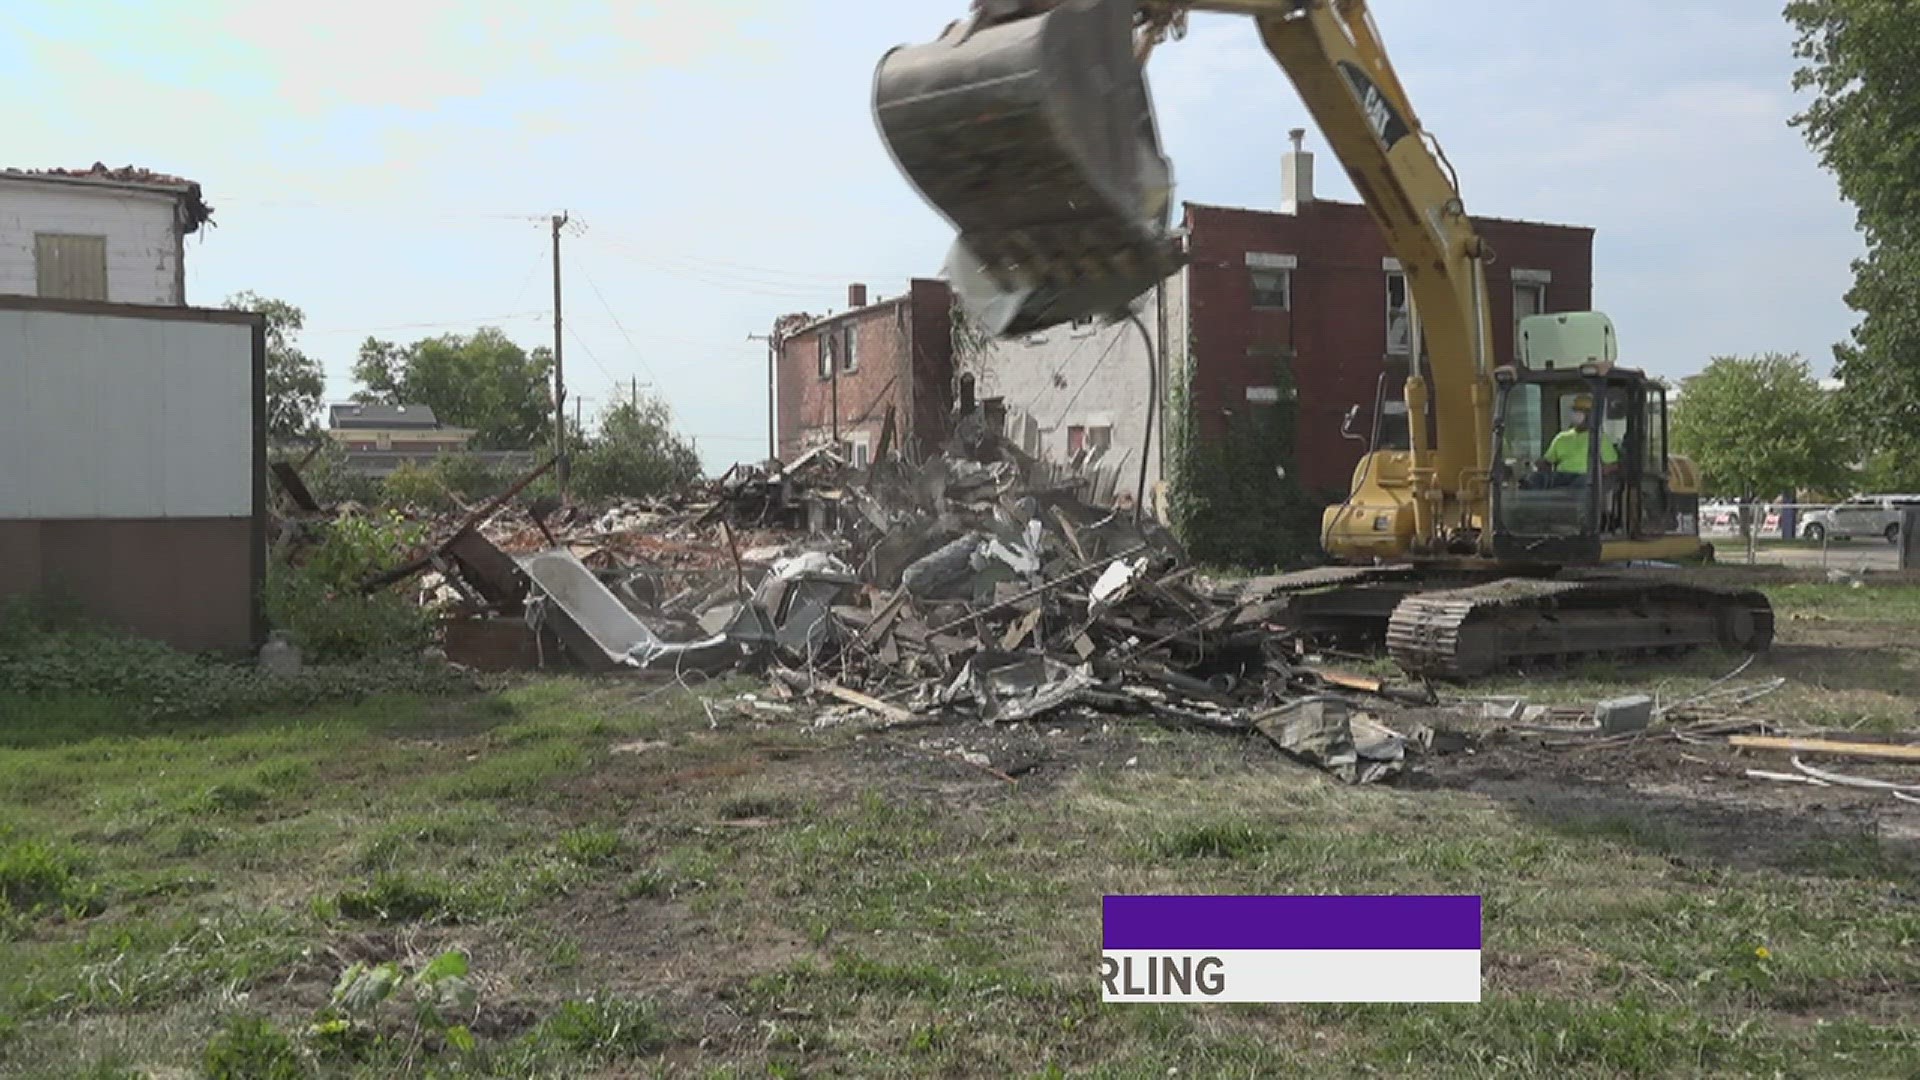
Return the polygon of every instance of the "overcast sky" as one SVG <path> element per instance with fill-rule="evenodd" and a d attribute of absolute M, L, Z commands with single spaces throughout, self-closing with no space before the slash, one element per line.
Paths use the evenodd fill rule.
<path fill-rule="evenodd" d="M 530 347 L 552 340 L 547 214 L 566 209 L 585 230 L 565 238 L 568 385 L 594 412 L 635 379 L 665 396 L 712 469 L 765 452 L 765 345 L 745 340 L 783 312 L 840 309 L 851 280 L 892 296 L 912 274 L 937 274 L 950 233 L 896 171 L 877 138 L 869 110 L 872 68 L 888 46 L 931 39 L 966 10 L 965 0 L 718 0 L 509 3 L 502 0 L 336 0 L 322 4 L 12 0 L 0 7 L 0 92 L 12 101 L 3 166 L 141 165 L 203 183 L 218 225 L 188 246 L 188 302 L 208 306 L 243 288 L 295 302 L 309 317 L 302 345 L 326 363 L 331 398 L 345 398 L 357 344 L 370 333 L 396 340 L 496 324 Z M 1471 212 L 1595 226 L 1595 304 L 1615 317 L 1625 362 L 1671 376 L 1696 371 L 1710 355 L 1772 349 L 1803 352 L 1823 374 L 1854 319 L 1841 301 L 1859 245 L 1848 209 L 1793 129 L 1791 34 L 1776 0 L 1615 0 L 1595 5 L 1375 0 L 1375 18 L 1419 115 L 1456 165 Z M 1275 208 L 1287 129 L 1313 124 L 1245 20 L 1196 16 L 1190 36 L 1155 55 L 1149 73 L 1181 200 Z M 1322 196 L 1355 198 L 1316 133 Z"/>

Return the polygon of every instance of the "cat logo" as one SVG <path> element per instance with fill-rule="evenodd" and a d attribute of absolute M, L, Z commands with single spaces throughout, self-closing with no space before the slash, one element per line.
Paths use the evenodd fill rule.
<path fill-rule="evenodd" d="M 1368 123 L 1385 150 L 1391 150 L 1398 141 L 1410 133 L 1409 126 L 1374 82 L 1359 66 L 1344 60 L 1337 63 L 1347 80 Z"/>

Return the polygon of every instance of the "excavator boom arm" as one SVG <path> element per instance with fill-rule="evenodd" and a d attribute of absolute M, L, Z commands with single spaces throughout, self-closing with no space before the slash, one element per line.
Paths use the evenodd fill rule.
<path fill-rule="evenodd" d="M 967 314 L 991 333 L 1011 337 L 1089 315 L 1118 316 L 1133 299 L 1177 268 L 1180 258 L 1170 235 L 1171 165 L 1160 154 L 1144 72 L 1144 62 L 1162 38 L 1181 32 L 1191 10 L 1250 16 L 1270 54 L 1290 79 L 1383 233 L 1405 276 L 1433 384 L 1417 365 L 1407 380 L 1416 529 L 1425 544 L 1437 543 L 1445 507 L 1483 507 L 1491 437 L 1490 323 L 1482 262 L 1488 253 L 1462 206 L 1454 179 L 1422 129 L 1361 0 L 976 0 L 971 19 L 953 24 L 937 43 L 890 50 L 875 73 L 875 117 L 896 163 L 958 233 L 947 267 Z"/>

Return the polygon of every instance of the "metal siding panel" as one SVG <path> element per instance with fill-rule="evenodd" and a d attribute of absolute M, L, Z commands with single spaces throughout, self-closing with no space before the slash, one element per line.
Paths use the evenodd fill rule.
<path fill-rule="evenodd" d="M 189 332 L 173 337 L 170 369 L 181 376 L 167 379 L 167 426 L 163 436 L 166 462 L 167 516 L 251 515 L 253 470 L 252 336 L 250 327 L 232 324 L 191 324 Z"/>
<path fill-rule="evenodd" d="M 254 513 L 253 336 L 250 325 L 32 311 L 0 311 L 0 448 L 9 467 L 0 471 L 0 519 L 249 517 Z"/>

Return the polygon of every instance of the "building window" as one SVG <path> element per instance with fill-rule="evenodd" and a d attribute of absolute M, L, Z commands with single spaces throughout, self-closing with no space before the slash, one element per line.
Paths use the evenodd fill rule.
<path fill-rule="evenodd" d="M 1520 325 L 1523 318 L 1546 312 L 1546 284 L 1537 282 L 1514 283 L 1513 290 L 1514 324 L 1513 357 L 1516 363 L 1521 355 Z"/>
<path fill-rule="evenodd" d="M 1088 426 L 1073 425 L 1068 427 L 1068 454 L 1070 458 L 1079 454 L 1084 450 L 1090 452 L 1104 452 L 1111 447 L 1111 425 Z"/>
<path fill-rule="evenodd" d="M 817 338 L 818 352 L 818 374 L 821 379 L 831 378 L 833 371 L 832 335 L 822 332 Z"/>
<path fill-rule="evenodd" d="M 868 444 L 864 438 L 859 440 L 847 440 L 845 444 L 847 459 L 854 468 L 863 469 L 868 466 L 870 461 Z"/>
<path fill-rule="evenodd" d="M 1086 316 L 1073 319 L 1070 326 L 1070 331 L 1075 336 L 1084 337 L 1094 332 L 1097 319 L 1093 316 Z"/>
<path fill-rule="evenodd" d="M 44 233 L 35 235 L 35 249 L 38 295 L 42 298 L 103 301 L 107 299 L 106 237 Z"/>
<path fill-rule="evenodd" d="M 849 322 L 844 328 L 844 339 L 841 358 L 843 372 L 853 372 L 858 370 L 857 335 L 857 326 Z"/>
<path fill-rule="evenodd" d="M 1249 268 L 1252 305 L 1255 309 L 1270 310 L 1290 310 L 1291 292 L 1291 270 L 1278 268 L 1257 266 Z"/>
<path fill-rule="evenodd" d="M 1406 275 L 1399 271 L 1388 271 L 1386 278 L 1386 352 L 1391 355 L 1408 355 L 1412 353 L 1413 331 L 1412 314 Z"/>

